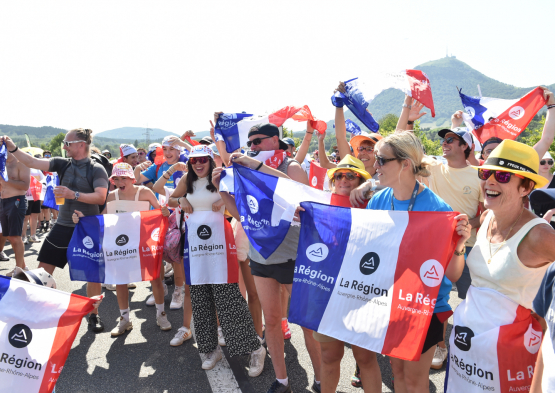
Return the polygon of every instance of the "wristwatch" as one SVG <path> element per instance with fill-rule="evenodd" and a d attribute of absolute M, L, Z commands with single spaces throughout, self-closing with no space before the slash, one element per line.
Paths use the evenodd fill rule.
<path fill-rule="evenodd" d="M 77 201 L 80 196 L 79 192 L 77 191 L 75 192 L 75 196 L 74 200 Z"/>

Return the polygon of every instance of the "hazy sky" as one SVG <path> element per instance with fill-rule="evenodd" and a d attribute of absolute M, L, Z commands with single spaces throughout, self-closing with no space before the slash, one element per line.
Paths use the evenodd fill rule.
<path fill-rule="evenodd" d="M 326 121 L 334 117 L 330 97 L 338 82 L 375 70 L 400 70 L 445 56 L 446 48 L 459 59 L 488 76 L 519 87 L 555 83 L 555 57 L 551 33 L 555 1 L 453 1 L 437 0 L 325 1 L 205 1 L 10 1 L 2 0 L 0 4 L 0 124 L 90 128 L 97 132 L 124 126 L 159 128 L 175 132 L 207 130 L 214 111 L 264 113 L 289 105 L 309 105 L 314 115 Z"/>

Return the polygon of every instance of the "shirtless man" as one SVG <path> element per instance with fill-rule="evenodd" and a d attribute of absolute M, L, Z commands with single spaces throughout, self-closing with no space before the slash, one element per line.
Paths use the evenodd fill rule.
<path fill-rule="evenodd" d="M 0 175 L 0 191 L 1 195 L 0 206 L 0 221 L 2 228 L 3 236 L 7 238 L 12 246 L 16 261 L 16 266 L 28 271 L 24 259 L 24 247 L 22 239 L 22 232 L 23 222 L 27 208 L 27 201 L 25 195 L 30 185 L 30 169 L 18 161 L 9 151 L 6 162 L 6 168 L 9 181 L 5 181 Z M 10 277 L 14 270 L 5 275 Z"/>

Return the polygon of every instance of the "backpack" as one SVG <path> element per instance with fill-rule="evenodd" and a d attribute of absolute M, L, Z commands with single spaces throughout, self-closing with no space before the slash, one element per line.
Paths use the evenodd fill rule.
<path fill-rule="evenodd" d="M 164 243 L 163 250 L 163 259 L 171 263 L 183 263 L 183 253 L 185 232 L 181 229 L 184 219 L 184 211 L 176 208 L 169 218 L 169 224 Z M 178 215 L 179 217 L 179 223 L 178 220 Z"/>

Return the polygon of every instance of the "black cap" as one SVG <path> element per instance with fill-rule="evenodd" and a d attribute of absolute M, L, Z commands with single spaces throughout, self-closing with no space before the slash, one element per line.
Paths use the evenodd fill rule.
<path fill-rule="evenodd" d="M 205 136 L 198 142 L 201 144 L 205 145 L 209 145 L 214 143 L 211 137 L 207 136 Z"/>
<path fill-rule="evenodd" d="M 279 129 L 276 125 L 269 123 L 258 125 L 251 127 L 248 135 L 249 139 L 252 135 L 258 135 L 262 134 L 270 137 L 275 136 L 279 137 Z M 280 150 L 287 150 L 288 146 L 286 143 L 279 139 L 279 146 Z"/>

